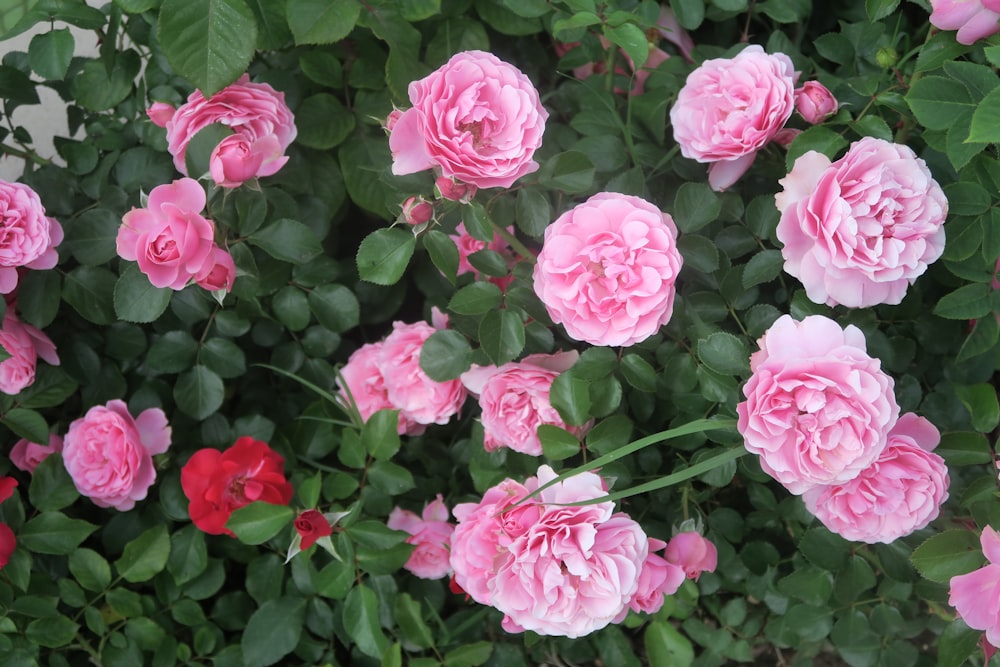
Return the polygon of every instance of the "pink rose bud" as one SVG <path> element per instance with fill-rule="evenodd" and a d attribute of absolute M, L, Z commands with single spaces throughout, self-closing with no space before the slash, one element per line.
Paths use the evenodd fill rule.
<path fill-rule="evenodd" d="M 796 109 L 803 118 L 811 124 L 819 124 L 837 111 L 838 103 L 836 99 L 828 89 L 817 81 L 808 81 L 795 91 L 795 101 Z"/>
<path fill-rule="evenodd" d="M 452 201 L 458 201 L 464 203 L 468 203 L 476 195 L 478 188 L 474 185 L 460 182 L 445 176 L 436 179 L 435 185 L 442 198 Z"/>
<path fill-rule="evenodd" d="M 383 129 L 387 132 L 391 132 L 392 130 L 403 113 L 401 109 L 394 108 L 392 112 L 390 112 L 383 123 Z"/>
<path fill-rule="evenodd" d="M 164 129 L 167 124 L 173 117 L 176 110 L 172 105 L 162 102 L 154 102 L 146 111 L 147 115 L 154 124 Z"/>
<path fill-rule="evenodd" d="M 684 571 L 687 578 L 697 580 L 702 572 L 712 572 L 716 569 L 718 557 L 717 550 L 714 544 L 696 531 L 678 533 L 667 544 L 664 554 L 667 561 L 681 567 Z"/>
<path fill-rule="evenodd" d="M 258 149 L 252 137 L 238 133 L 229 136 L 222 140 L 212 151 L 209 161 L 209 171 L 216 185 L 227 188 L 234 188 L 255 177 L 264 162 L 265 154 Z"/>
<path fill-rule="evenodd" d="M 223 290 L 231 292 L 236 275 L 236 270 L 234 260 L 228 251 L 216 245 L 206 262 L 195 276 L 195 282 L 204 289 L 211 291 Z"/>
<path fill-rule="evenodd" d="M 32 474 L 39 464 L 51 454 L 62 451 L 63 443 L 63 438 L 55 434 L 51 434 L 47 445 L 31 442 L 23 438 L 15 444 L 10 453 L 10 459 L 16 467 Z"/>
<path fill-rule="evenodd" d="M 402 217 L 409 225 L 420 225 L 426 223 L 432 219 L 434 210 L 432 204 L 421 197 L 410 197 L 403 202 L 402 209 Z"/>

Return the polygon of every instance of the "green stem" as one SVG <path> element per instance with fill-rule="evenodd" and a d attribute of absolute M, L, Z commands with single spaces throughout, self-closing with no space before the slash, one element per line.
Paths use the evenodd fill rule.
<path fill-rule="evenodd" d="M 532 264 L 536 262 L 535 254 L 530 251 L 525 245 L 506 229 L 497 224 L 493 221 L 492 216 L 488 216 L 491 225 L 494 229 L 496 234 L 503 238 L 516 252 L 522 256 L 524 260 Z"/>

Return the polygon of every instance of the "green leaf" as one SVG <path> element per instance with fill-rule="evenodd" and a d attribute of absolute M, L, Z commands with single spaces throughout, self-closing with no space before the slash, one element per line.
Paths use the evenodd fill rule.
<path fill-rule="evenodd" d="M 820 606 L 827 602 L 832 594 L 833 586 L 833 578 L 829 572 L 811 565 L 807 565 L 796 569 L 793 573 L 777 581 L 777 588 L 781 593 L 814 605 Z"/>
<path fill-rule="evenodd" d="M 719 254 L 718 249 L 714 242 L 703 236 L 695 234 L 684 234 L 678 241 L 677 246 L 684 260 L 684 269 L 692 269 L 704 273 L 714 272 L 719 267 Z"/>
<path fill-rule="evenodd" d="M 548 197 L 543 190 L 534 188 L 523 188 L 518 192 L 515 207 L 516 223 L 519 229 L 530 236 L 536 238 L 542 237 L 545 229 L 552 220 L 551 204 Z"/>
<path fill-rule="evenodd" d="M 187 173 L 193 177 L 198 178 L 205 174 L 209 174 L 211 155 L 216 148 L 225 138 L 234 134 L 233 128 L 221 123 L 211 123 L 198 131 L 191 139 L 184 152 L 184 162 Z"/>
<path fill-rule="evenodd" d="M 423 344 L 420 354 L 420 366 L 429 378 L 437 382 L 445 382 L 456 379 L 471 367 L 473 353 L 467 338 L 459 332 L 451 329 L 435 331 Z"/>
<path fill-rule="evenodd" d="M 356 646 L 361 652 L 372 657 L 379 658 L 389 647 L 389 643 L 381 629 L 378 611 L 378 600 L 374 592 L 363 584 L 359 584 L 349 592 L 344 603 L 343 612 L 343 618 L 344 628 L 348 636 L 353 639 Z"/>
<path fill-rule="evenodd" d="M 982 566 L 985 559 L 981 551 L 978 536 L 969 530 L 954 529 L 945 531 L 931 537 L 914 550 L 911 559 L 913 564 L 922 576 L 935 582 L 947 584 L 953 576 L 968 573 Z"/>
<path fill-rule="evenodd" d="M 166 58 L 174 69 L 193 83 L 207 98 L 234 81 L 245 72 L 254 54 L 257 38 L 257 21 L 244 0 L 164 0 L 160 8 L 157 37 Z"/>
<path fill-rule="evenodd" d="M 113 108 L 128 97 L 132 90 L 133 82 L 141 67 L 141 61 L 136 51 L 119 52 L 116 57 L 114 69 L 109 72 L 103 63 L 97 60 L 87 60 L 80 71 L 71 77 L 70 90 L 78 104 L 91 111 L 102 111 Z"/>
<path fill-rule="evenodd" d="M 283 218 L 256 231 L 248 237 L 249 242 L 259 247 L 276 259 L 296 264 L 303 264 L 321 254 L 323 250 L 320 241 L 313 230 L 302 223 L 288 218 Z"/>
<path fill-rule="evenodd" d="M 73 551 L 69 556 L 68 563 L 70 571 L 81 586 L 88 591 L 97 592 L 103 591 L 109 586 L 111 579 L 111 571 L 110 566 L 103 556 L 91 549 L 84 548 Z"/>
<path fill-rule="evenodd" d="M 1000 408 L 996 388 L 986 382 L 972 385 L 959 385 L 955 387 L 955 392 L 972 417 L 972 427 L 982 433 L 991 433 L 1000 422 Z"/>
<path fill-rule="evenodd" d="M 866 0 L 866 9 L 868 16 L 870 22 L 874 23 L 884 18 L 896 10 L 901 0 Z"/>
<path fill-rule="evenodd" d="M 674 12 L 680 25 L 687 30 L 694 30 L 700 27 L 704 19 L 705 13 L 705 0 L 674 0 L 670 5 Z"/>
<path fill-rule="evenodd" d="M 227 522 L 226 527 L 233 531 L 242 543 L 256 545 L 264 543 L 276 535 L 285 527 L 293 522 L 294 512 L 289 506 L 272 504 L 258 500 L 235 510 Z"/>
<path fill-rule="evenodd" d="M 458 249 L 453 239 L 439 230 L 432 229 L 425 232 L 422 237 L 422 241 L 433 263 L 449 282 L 455 284 L 459 263 L 459 254 Z"/>
<path fill-rule="evenodd" d="M 634 388 L 644 392 L 655 392 L 656 388 L 656 372 L 653 366 L 639 355 L 634 353 L 628 353 L 623 356 L 621 363 L 621 370 L 627 382 Z"/>
<path fill-rule="evenodd" d="M 673 667 L 687 667 L 693 663 L 694 657 L 694 650 L 690 640 L 683 636 L 669 622 L 662 620 L 657 620 L 650 623 L 647 627 L 643 637 L 645 649 L 651 665 L 669 665 Z"/>
<path fill-rule="evenodd" d="M 498 309 L 503 299 L 503 294 L 498 286 L 492 283 L 484 281 L 477 281 L 467 286 L 462 288 L 455 293 L 448 304 L 448 309 L 457 314 L 464 315 L 480 315 Z"/>
<path fill-rule="evenodd" d="M 33 71 L 44 79 L 53 80 L 62 80 L 65 76 L 74 52 L 75 42 L 72 34 L 68 28 L 53 30 L 34 36 L 30 43 L 28 51 L 28 61 Z"/>
<path fill-rule="evenodd" d="M 362 9 L 361 3 L 356 0 L 288 0 L 286 17 L 297 45 L 308 44 L 327 44 L 337 42 L 347 36 L 353 30 Z"/>
<path fill-rule="evenodd" d="M 324 284 L 314 288 L 309 292 L 308 299 L 310 307 L 318 322 L 329 330 L 339 333 L 349 330 L 357 326 L 360 318 L 360 307 L 357 297 L 352 290 L 342 285 L 336 284 Z"/>
<path fill-rule="evenodd" d="M 90 266 L 99 266 L 117 256 L 116 245 L 117 232 L 122 223 L 122 218 L 106 208 L 96 208 L 84 212 L 70 224 L 65 226 L 65 238 L 59 249 L 69 251 L 78 262 Z"/>
<path fill-rule="evenodd" d="M 305 618 L 306 599 L 297 597 L 281 597 L 264 602 L 250 617 L 242 634 L 241 645 L 244 664 L 248 667 L 266 667 L 274 664 L 293 651 L 299 642 Z"/>
<path fill-rule="evenodd" d="M 306 328 L 311 320 L 311 314 L 307 295 L 297 286 L 289 285 L 282 288 L 273 296 L 271 305 L 275 315 L 280 322 L 291 331 L 300 331 Z"/>
<path fill-rule="evenodd" d="M 493 363 L 498 366 L 513 360 L 523 350 L 525 343 L 525 333 L 524 324 L 521 316 L 510 310 L 502 309 L 488 312 L 483 318 L 479 327 L 479 335 L 481 347 Z"/>
<path fill-rule="evenodd" d="M 947 184 L 943 189 L 949 201 L 949 214 L 956 216 L 975 216 L 985 213 L 992 204 L 992 198 L 989 192 L 979 184 L 972 182 L 965 181 Z"/>
<path fill-rule="evenodd" d="M 80 626 L 67 617 L 60 615 L 53 618 L 37 619 L 28 624 L 25 632 L 27 639 L 36 644 L 48 648 L 57 648 L 69 644 L 76 636 Z"/>
<path fill-rule="evenodd" d="M 966 661 L 976 649 L 982 637 L 982 632 L 970 628 L 959 616 L 949 624 L 940 635 L 937 642 L 937 667 L 959 667 L 967 662 Z"/>
<path fill-rule="evenodd" d="M 967 320 L 984 317 L 992 313 L 991 296 L 991 290 L 989 284 L 979 283 L 974 283 L 963 286 L 941 298 L 934 308 L 933 313 L 938 316 L 946 319 Z"/>
<path fill-rule="evenodd" d="M 44 417 L 34 410 L 23 408 L 12 408 L 4 414 L 0 421 L 18 436 L 32 442 L 46 444 L 49 440 L 49 427 Z"/>
<path fill-rule="evenodd" d="M 171 545 L 169 533 L 165 524 L 158 524 L 144 532 L 125 546 L 122 556 L 115 562 L 115 566 L 122 578 L 131 583 L 147 581 L 164 569 L 169 557 Z"/>
<path fill-rule="evenodd" d="M 962 83 L 942 76 L 925 76 L 914 82 L 905 98 L 918 121 L 928 129 L 937 130 L 947 130 L 957 117 L 968 111 L 974 111 L 976 106 L 972 101 L 969 91 Z"/>
<path fill-rule="evenodd" d="M 949 467 L 955 466 L 984 465 L 992 462 L 991 451 L 989 443 L 983 434 L 969 431 L 952 431 L 942 435 L 941 442 L 934 452 L 944 458 Z"/>
<path fill-rule="evenodd" d="M 587 155 L 579 151 L 568 151 L 555 155 L 542 166 L 539 172 L 539 181 L 547 187 L 569 193 L 577 193 L 586 191 L 592 187 L 594 178 L 595 169 L 593 164 Z"/>
<path fill-rule="evenodd" d="M 549 396 L 552 407 L 556 409 L 564 421 L 570 425 L 584 425 L 591 415 L 590 383 L 577 377 L 571 372 L 565 372 L 556 377 L 551 386 Z"/>
<path fill-rule="evenodd" d="M 721 199 L 706 183 L 683 183 L 678 190 L 674 199 L 674 211 L 673 218 L 679 230 L 686 233 L 694 232 L 717 219 L 721 212 L 722 206 Z"/>
<path fill-rule="evenodd" d="M 195 419 L 202 420 L 216 412 L 223 403 L 225 391 L 222 379 L 213 371 L 204 365 L 198 364 L 183 373 L 179 376 L 175 385 L 173 394 L 178 407 L 181 411 Z"/>
<path fill-rule="evenodd" d="M 368 478 L 374 488 L 390 496 L 400 495 L 415 488 L 416 484 L 410 471 L 403 467 L 386 460 L 381 460 L 371 465 L 368 470 Z"/>
<path fill-rule="evenodd" d="M 38 104 L 39 100 L 35 87 L 29 76 L 20 70 L 7 65 L 0 65 L 0 97 L 4 98 L 7 105 Z"/>
<path fill-rule="evenodd" d="M 0 40 L 8 38 L 10 33 L 13 29 L 28 13 L 37 4 L 39 0 L 16 0 L 9 2 L 5 2 L 0 8 Z"/>
<path fill-rule="evenodd" d="M 61 300 L 62 280 L 58 271 L 49 271 L 33 270 L 22 276 L 18 282 L 17 291 L 17 308 L 23 320 L 41 329 L 50 325 L 56 318 Z"/>
<path fill-rule="evenodd" d="M 444 667 L 476 667 L 482 665 L 488 661 L 493 651 L 493 643 L 486 641 L 480 641 L 474 643 L 465 645 L 450 651 L 444 656 Z"/>
<path fill-rule="evenodd" d="M 176 585 L 181 586 L 193 580 L 204 572 L 208 565 L 208 558 L 204 534 L 197 526 L 191 524 L 173 533 L 170 537 L 171 544 L 169 557 L 166 566 L 167 570 L 172 576 Z"/>
<path fill-rule="evenodd" d="M 385 286 L 392 285 L 399 281 L 406 269 L 415 248 L 415 238 L 409 230 L 394 228 L 382 228 L 370 234 L 361 242 L 356 258 L 359 275 L 362 280 Z"/>
<path fill-rule="evenodd" d="M 699 359 L 712 370 L 723 375 L 740 375 L 749 373 L 749 360 L 750 354 L 743 340 L 729 333 L 719 331 L 711 334 L 707 337 L 698 341 L 697 349 Z"/>
<path fill-rule="evenodd" d="M 17 535 L 18 545 L 37 553 L 56 555 L 67 555 L 73 553 L 86 538 L 99 527 L 86 521 L 70 518 L 59 512 L 43 512 L 26 522 Z"/>
<path fill-rule="evenodd" d="M 408 593 L 402 592 L 396 596 L 394 604 L 394 617 L 399 626 L 404 638 L 410 643 L 421 648 L 428 648 L 434 646 L 434 637 L 424 618 L 420 603 L 412 598 Z"/>
<path fill-rule="evenodd" d="M 137 323 L 147 323 L 152 322 L 159 318 L 167 308 L 174 290 L 167 288 L 158 288 L 152 285 L 147 277 L 139 268 L 137 264 L 128 263 L 115 285 L 113 298 L 115 311 L 119 320 Z"/>
<path fill-rule="evenodd" d="M 970 50 L 972 46 L 958 44 L 956 40 L 956 33 L 952 31 L 939 31 L 922 45 L 916 64 L 916 72 L 927 72 L 938 68 L 946 62 L 952 61 Z M 987 58 L 990 48 L 986 48 Z"/>
<path fill-rule="evenodd" d="M 64 278 L 62 298 L 68 303 L 83 317 L 94 324 L 103 325 L 112 324 L 116 319 L 113 297 L 117 276 L 104 267 L 80 266 L 69 272 Z"/>
<path fill-rule="evenodd" d="M 996 88 L 978 103 L 972 116 L 969 134 L 969 142 L 975 142 L 1000 143 L 1000 104 L 1000 88 Z"/>
<path fill-rule="evenodd" d="M 776 278 L 780 274 L 784 264 L 784 259 L 780 251 L 775 249 L 765 249 L 752 257 L 745 266 L 742 278 L 743 287 L 748 289 L 756 285 L 768 282 Z"/>
<path fill-rule="evenodd" d="M 560 461 L 579 453 L 581 448 L 579 439 L 564 429 L 553 425 L 543 424 L 537 428 L 537 433 L 542 446 L 542 450 L 545 457 L 554 461 Z"/>
<path fill-rule="evenodd" d="M 45 458 L 36 468 L 32 474 L 29 490 L 29 498 L 33 506 L 39 511 L 53 511 L 62 509 L 72 504 L 78 499 L 79 495 L 71 478 L 65 468 L 61 454 L 57 453 Z"/>
<path fill-rule="evenodd" d="M 808 151 L 816 151 L 825 155 L 832 160 L 836 158 L 837 154 L 848 145 L 847 140 L 840 134 L 824 126 L 818 125 L 807 129 L 797 136 L 789 147 L 786 157 L 786 167 L 791 171 L 796 160 Z"/>
<path fill-rule="evenodd" d="M 198 350 L 198 344 L 190 334 L 184 331 L 170 331 L 153 341 L 146 355 L 146 364 L 154 371 L 164 373 L 177 373 L 188 369 L 194 364 Z"/>
<path fill-rule="evenodd" d="M 633 62 L 633 69 L 637 71 L 644 66 L 649 55 L 649 40 L 643 30 L 633 23 L 627 22 L 617 26 L 604 25 L 604 36 L 611 42 L 621 47 Z"/>
<path fill-rule="evenodd" d="M 327 150 L 341 144 L 354 130 L 356 123 L 354 114 L 344 106 L 339 99 L 329 93 L 318 93 L 305 99 L 295 110 L 295 124 L 298 131 L 296 142 L 308 147 L 320 150 Z"/>
<path fill-rule="evenodd" d="M 397 430 L 399 411 L 395 410 L 383 409 L 375 412 L 365 423 L 362 429 L 361 436 L 362 444 L 370 455 L 379 460 L 388 460 L 398 451 L 401 443 Z"/>

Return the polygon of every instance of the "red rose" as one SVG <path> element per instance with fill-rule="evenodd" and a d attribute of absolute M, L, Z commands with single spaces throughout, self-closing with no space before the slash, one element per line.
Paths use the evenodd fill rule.
<path fill-rule="evenodd" d="M 284 477 L 283 458 L 263 442 L 244 435 L 223 452 L 210 448 L 202 449 L 194 454 L 181 470 L 181 482 L 184 493 L 189 500 L 189 513 L 194 524 L 206 533 L 234 535 L 225 525 L 233 511 L 255 501 L 284 505 L 289 504 L 294 490 Z"/>
<path fill-rule="evenodd" d="M 301 550 L 306 550 L 315 543 L 318 539 L 332 535 L 332 528 L 326 518 L 317 510 L 311 509 L 302 512 L 294 522 L 295 529 L 301 538 L 301 542 L 300 546 Z"/>

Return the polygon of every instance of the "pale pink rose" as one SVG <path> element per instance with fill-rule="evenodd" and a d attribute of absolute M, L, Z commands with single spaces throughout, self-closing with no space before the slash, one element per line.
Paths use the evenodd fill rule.
<path fill-rule="evenodd" d="M 137 262 L 140 269 L 156 287 L 181 290 L 205 269 L 206 262 L 211 267 L 215 265 L 214 224 L 200 215 L 206 204 L 206 195 L 201 185 L 195 179 L 183 178 L 154 188 L 149 196 L 146 208 L 134 208 L 125 214 L 116 241 L 118 255 L 125 260 Z"/>
<path fill-rule="evenodd" d="M 11 183 L 0 179 L 0 293 L 7 294 L 15 290 L 19 280 L 18 267 L 25 267 L 33 269 L 50 269 L 56 266 L 59 257 L 55 248 L 63 240 L 63 230 L 58 221 L 45 215 L 45 210 L 37 194 L 29 187 L 20 183 Z"/>
<path fill-rule="evenodd" d="M 160 102 L 154 102 L 150 107 L 146 109 L 146 113 L 150 120 L 156 125 L 162 128 L 166 128 L 168 123 L 172 118 L 177 109 L 171 104 Z"/>
<path fill-rule="evenodd" d="M 116 399 L 108 402 L 105 406 L 93 406 L 84 416 L 72 422 L 64 439 L 63 458 L 65 466 L 79 493 L 90 498 L 97 506 L 126 511 L 132 509 L 137 501 L 145 498 L 156 477 L 152 456 L 164 453 L 169 448 L 171 432 L 164 412 L 158 408 L 149 408 L 133 418 L 124 402 Z"/>
<path fill-rule="evenodd" d="M 448 576 L 451 572 L 451 566 L 449 562 L 449 544 L 455 525 L 448 521 L 449 512 L 439 493 L 435 500 L 426 505 L 421 515 L 396 507 L 391 512 L 387 524 L 389 528 L 406 532 L 410 534 L 405 542 L 416 547 L 403 567 L 418 577 L 426 579 L 438 579 Z"/>
<path fill-rule="evenodd" d="M 721 58 L 706 60 L 689 75 L 670 112 L 670 117 L 675 139 L 685 157 L 709 164 L 709 182 L 713 189 L 721 191 L 735 183 L 751 165 L 758 150 L 768 143 L 785 124 L 794 110 L 794 91 L 796 75 L 791 59 L 783 53 L 768 54 L 758 45 L 750 45 L 733 58 Z"/>
<path fill-rule="evenodd" d="M 478 190 L 475 185 L 460 182 L 450 177 L 442 176 L 435 179 L 435 187 L 441 198 L 462 203 L 468 203 L 474 198 Z"/>
<path fill-rule="evenodd" d="M 602 346 L 630 346 L 653 335 L 671 318 L 675 296 L 675 283 L 683 261 L 677 247 L 677 230 L 672 218 L 647 201 L 635 196 L 607 192 L 597 194 L 563 214 L 545 229 L 543 249 L 538 255 L 533 274 L 534 290 L 555 323 L 562 323 L 571 338 Z"/>
<path fill-rule="evenodd" d="M 820 82 L 814 80 L 805 82 L 802 86 L 794 91 L 796 110 L 809 124 L 819 124 L 838 111 L 838 102 L 831 92 Z"/>
<path fill-rule="evenodd" d="M 969 573 L 952 577 L 950 581 L 949 603 L 969 627 L 985 632 L 986 640 L 994 646 L 1000 645 L 1000 533 L 989 526 L 985 526 L 980 538 L 982 550 L 990 564 Z"/>
<path fill-rule="evenodd" d="M 62 451 L 63 445 L 63 437 L 51 433 L 47 445 L 31 442 L 22 438 L 14 445 L 10 453 L 10 459 L 16 467 L 26 472 L 33 473 L 37 466 L 50 455 Z"/>
<path fill-rule="evenodd" d="M 267 135 L 258 139 L 250 131 L 236 133 L 225 138 L 212 150 L 209 161 L 209 171 L 215 184 L 221 187 L 232 188 L 238 187 L 243 183 L 256 177 L 271 175 L 287 162 L 288 157 L 283 155 L 284 148 L 275 135 Z"/>
<path fill-rule="evenodd" d="M 402 212 L 401 216 L 406 223 L 414 226 L 423 224 L 429 222 L 433 217 L 434 213 L 434 209 L 432 204 L 421 197 L 410 197 L 402 203 Z"/>
<path fill-rule="evenodd" d="M 20 321 L 10 306 L 5 314 L 0 332 L 0 345 L 11 356 L 0 363 L 0 392 L 11 395 L 16 395 L 34 382 L 38 356 L 53 365 L 59 365 L 60 361 L 54 345 L 49 337 L 43 332 L 31 325 Z"/>
<path fill-rule="evenodd" d="M 260 176 L 272 175 L 288 160 L 283 154 L 297 134 L 293 116 L 284 99 L 284 93 L 277 91 L 268 84 L 250 82 L 248 75 L 243 75 L 238 81 L 222 89 L 206 100 L 200 91 L 194 91 L 165 124 L 167 131 L 168 150 L 174 158 L 175 169 L 188 176 L 185 161 L 186 147 L 199 131 L 210 125 L 218 123 L 232 129 L 253 147 L 251 153 L 256 151 L 265 156 L 260 167 L 253 175 Z M 234 158 L 242 151 L 232 145 L 240 140 L 229 137 L 222 142 L 230 142 L 226 148 L 226 161 L 239 162 Z M 154 105 L 147 113 L 156 124 L 166 116 L 166 107 Z M 237 175 L 234 170 L 226 176 Z"/>
<path fill-rule="evenodd" d="M 542 455 L 542 446 L 537 434 L 538 427 L 544 424 L 556 426 L 570 431 L 579 437 L 584 435 L 586 428 L 568 426 L 551 405 L 549 395 L 552 382 L 560 373 L 570 368 L 580 356 L 577 351 L 549 354 L 530 355 L 520 362 L 512 362 L 499 366 L 474 366 L 460 378 L 468 390 L 478 398 L 482 411 L 481 419 L 484 429 L 484 446 L 487 451 L 493 451 L 501 447 L 507 447 L 515 451 L 535 456 Z"/>
<path fill-rule="evenodd" d="M 347 400 L 348 391 L 358 410 L 362 420 L 367 421 L 377 410 L 397 408 L 390 402 L 384 378 L 379 366 L 379 362 L 383 342 L 366 344 L 354 351 L 340 371 L 338 382 L 338 393 Z M 400 413 L 397 430 L 400 435 L 421 435 L 427 427 L 417 423 Z M 346 386 L 341 386 L 341 379 Z"/>
<path fill-rule="evenodd" d="M 1000 32 L 1000 0 L 931 0 L 932 13 L 929 18 L 931 24 L 943 30 L 957 30 L 956 41 L 968 46 L 979 40 Z"/>
<path fill-rule="evenodd" d="M 929 421 L 912 413 L 901 416 L 888 435 L 888 443 L 879 458 L 852 480 L 837 485 L 812 487 L 802 495 L 806 508 L 830 530 L 849 540 L 871 543 L 888 543 L 926 526 L 938 516 L 940 507 L 948 497 L 949 475 L 944 459 L 931 452 L 940 440 L 940 433 Z"/>
<path fill-rule="evenodd" d="M 702 572 L 714 572 L 716 568 L 718 559 L 717 549 L 713 543 L 696 531 L 686 531 L 673 536 L 667 545 L 664 554 L 667 561 L 682 568 L 686 578 L 697 580 Z"/>
<path fill-rule="evenodd" d="M 204 289 L 211 291 L 223 290 L 227 292 L 231 291 L 236 275 L 236 269 L 234 261 L 230 253 L 220 246 L 215 245 L 209 258 L 203 265 L 201 270 L 194 277 L 195 282 Z"/>
<path fill-rule="evenodd" d="M 423 79 L 411 83 L 407 91 L 413 107 L 403 112 L 392 127 L 389 143 L 393 158 L 392 173 L 402 175 L 433 168 L 443 175 L 480 188 L 509 187 L 518 178 L 539 169 L 532 155 L 541 144 L 546 120 L 548 116 L 532 83 L 520 70 L 489 53 L 477 50 L 457 53 L 444 65 Z"/>
<path fill-rule="evenodd" d="M 648 554 L 640 572 L 637 589 L 629 603 L 629 608 L 638 613 L 654 614 L 663 606 L 664 596 L 674 594 L 685 581 L 685 573 L 683 568 L 670 562 L 655 552 L 663 550 L 667 543 L 650 537 L 648 543 Z M 615 620 L 616 623 L 623 619 L 628 610 L 624 610 L 622 617 Z"/>
<path fill-rule="evenodd" d="M 797 159 L 790 173 L 780 182 L 785 189 L 774 196 L 781 215 L 776 234 L 783 244 L 784 270 L 801 281 L 809 298 L 816 303 L 861 307 L 900 303 L 908 287 L 942 254 L 945 243 L 944 223 L 948 210 L 947 199 L 925 164 L 909 147 L 868 136 L 852 144 L 845 156 L 833 163 L 824 155 L 811 150 Z"/>
<path fill-rule="evenodd" d="M 895 401 L 893 380 L 881 370 L 879 361 L 867 354 L 864 334 L 852 324 L 843 329 L 834 320 L 818 315 L 809 316 L 799 322 L 784 314 L 759 340 L 760 350 L 750 356 L 752 375 L 742 389 L 747 400 L 737 404 L 738 430 L 743 436 L 747 450 L 760 456 L 761 468 L 795 494 L 801 494 L 813 486 L 839 484 L 855 478 L 878 458 L 886 446 L 888 433 L 899 417 L 899 407 Z"/>

